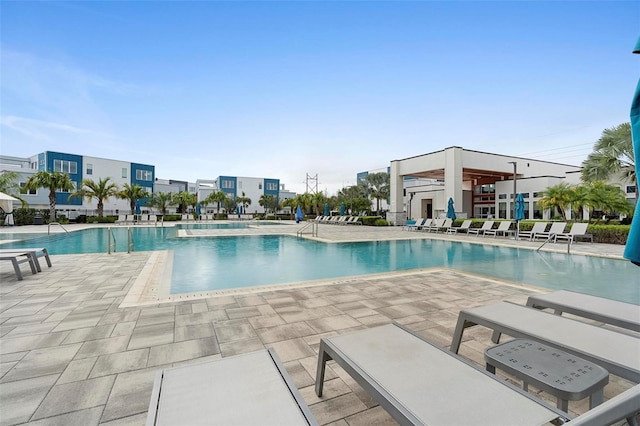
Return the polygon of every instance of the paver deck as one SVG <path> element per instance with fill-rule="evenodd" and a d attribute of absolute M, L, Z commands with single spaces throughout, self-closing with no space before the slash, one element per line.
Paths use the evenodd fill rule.
<path fill-rule="evenodd" d="M 321 337 L 396 321 L 407 326 L 443 347 L 449 346 L 460 309 L 506 300 L 524 304 L 529 295 L 543 290 L 479 278 L 445 269 L 435 269 L 384 274 L 369 278 L 337 279 L 321 285 L 278 288 L 166 303 L 120 307 L 136 280 L 159 280 L 147 266 L 158 253 L 152 252 L 110 254 L 62 255 L 52 256 L 53 267 L 18 282 L 10 269 L 0 268 L 0 425 L 23 424 L 144 425 L 155 373 L 160 368 L 224 357 L 270 347 L 275 349 L 319 423 L 337 425 L 394 424 L 393 420 L 343 371 L 334 364 L 329 364 L 323 398 L 316 397 L 313 389 L 318 348 Z M 485 243 L 516 244 L 523 247 L 528 243 L 471 237 L 412 233 L 394 228 L 320 226 L 320 238 L 331 241 L 376 240 L 400 238 L 455 238 Z M 467 332 L 460 353 L 483 367 L 483 351 L 491 345 L 490 332 L 479 329 Z M 624 247 L 595 244 L 578 244 L 571 252 L 589 252 L 619 257 Z M 614 376 L 605 389 L 605 400 L 630 387 L 630 383 Z M 570 404 L 572 413 L 587 411 L 588 402 Z M 566 244 L 558 245 L 550 249 L 566 251 Z"/>

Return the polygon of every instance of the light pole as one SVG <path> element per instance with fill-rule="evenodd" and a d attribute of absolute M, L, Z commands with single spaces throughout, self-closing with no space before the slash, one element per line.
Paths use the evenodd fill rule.
<path fill-rule="evenodd" d="M 516 203 L 517 187 L 516 183 L 517 175 L 517 163 L 516 161 L 512 161 L 508 163 L 513 165 L 513 199 L 512 203 L 513 208 L 512 210 L 513 214 L 512 219 L 515 219 L 516 215 Z"/>

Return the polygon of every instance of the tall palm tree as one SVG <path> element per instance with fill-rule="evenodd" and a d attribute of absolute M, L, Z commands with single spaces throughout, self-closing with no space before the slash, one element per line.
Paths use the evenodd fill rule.
<path fill-rule="evenodd" d="M 566 221 L 566 210 L 571 204 L 573 193 L 572 187 L 566 183 L 559 183 L 559 184 L 549 187 L 541 193 L 541 197 L 538 201 L 538 203 L 542 208 L 551 210 L 552 212 L 557 209 Z"/>
<path fill-rule="evenodd" d="M 56 190 L 65 191 L 72 191 L 76 189 L 68 174 L 60 172 L 50 172 L 42 170 L 37 172 L 29 178 L 25 184 L 25 189 L 30 190 L 36 190 L 39 188 L 49 188 L 49 217 L 50 221 L 55 221 L 56 195 Z"/>
<path fill-rule="evenodd" d="M 153 194 L 148 204 L 150 206 L 158 209 L 164 217 L 167 213 L 168 206 L 174 205 L 172 192 L 159 192 Z"/>
<path fill-rule="evenodd" d="M 105 200 L 111 197 L 116 197 L 119 192 L 119 188 L 117 184 L 113 182 L 109 182 L 111 178 L 107 177 L 105 178 L 101 178 L 96 182 L 90 179 L 84 179 L 82 182 L 82 187 L 71 194 L 68 198 L 76 197 L 85 198 L 89 201 L 94 198 L 97 200 L 98 217 L 103 217 L 104 201 Z"/>
<path fill-rule="evenodd" d="M 324 205 L 328 200 L 326 196 L 322 192 L 318 192 L 318 193 L 312 195 L 312 204 L 316 215 L 320 215 L 324 207 Z"/>
<path fill-rule="evenodd" d="M 594 145 L 594 150 L 582 164 L 582 180 L 586 182 L 593 181 L 607 181 L 610 177 L 620 173 L 624 179 L 627 179 L 634 183 L 637 183 L 637 177 L 635 173 L 635 162 L 630 123 L 627 122 L 614 127 L 604 130 L 601 137 Z M 638 197 L 638 191 L 636 191 L 636 197 Z"/>
<path fill-rule="evenodd" d="M 122 199 L 129 200 L 130 204 L 131 214 L 135 214 L 135 208 L 138 201 L 149 197 L 150 195 L 143 187 L 137 184 L 124 184 L 123 189 L 119 192 L 117 196 Z"/>
<path fill-rule="evenodd" d="M 208 204 L 216 204 L 217 206 L 217 214 L 219 214 L 221 205 L 227 199 L 227 195 L 226 193 L 222 191 L 217 190 L 212 192 L 203 200 L 203 203 Z"/>
<path fill-rule="evenodd" d="M 375 199 L 377 203 L 376 208 L 378 215 L 380 211 L 380 199 L 388 199 L 390 195 L 390 181 L 389 174 L 385 172 L 381 172 L 379 173 L 373 173 L 369 174 L 364 178 L 363 183 L 366 185 L 368 194 L 371 199 Z"/>

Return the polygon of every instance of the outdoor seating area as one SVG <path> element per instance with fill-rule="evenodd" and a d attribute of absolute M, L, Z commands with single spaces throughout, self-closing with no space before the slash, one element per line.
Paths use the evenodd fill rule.
<path fill-rule="evenodd" d="M 391 424 L 411 412 L 417 425 L 449 415 L 449 424 L 477 420 L 475 411 L 459 410 L 460 405 L 487 407 L 476 414 L 491 424 L 513 424 L 528 413 L 550 419 L 572 419 L 569 424 L 601 425 L 627 418 L 637 410 L 640 391 L 636 383 L 639 368 L 630 359 L 640 339 L 591 324 L 606 318 L 611 327 L 633 314 L 601 302 L 595 310 L 591 301 L 580 304 L 556 295 L 556 304 L 583 306 L 584 324 L 572 318 L 578 313 L 566 310 L 572 319 L 524 306 L 528 301 L 544 295 L 527 286 L 512 285 L 442 268 L 333 280 L 307 287 L 290 286 L 182 299 L 144 305 L 119 307 L 134 282 L 140 279 L 157 279 L 145 272 L 155 252 L 132 253 L 69 255 L 53 256 L 56 268 L 18 280 L 3 272 L 3 332 L 0 353 L 3 357 L 3 416 L 7 424 L 30 422 L 97 425 L 103 423 L 150 424 L 195 423 L 200 415 L 229 425 L 228 414 L 245 424 L 251 424 L 250 418 L 260 418 L 259 424 L 284 424 L 280 417 L 288 412 L 303 424 Z M 539 325 L 569 336 L 560 348 L 547 335 L 542 342 L 607 370 L 608 382 L 600 377 L 578 391 L 529 393 L 518 387 L 523 378 L 496 365 L 497 377 L 485 370 L 485 351 L 496 346 L 491 340 L 492 328 L 478 327 L 461 337 L 457 355 L 450 348 L 460 316 L 486 306 L 506 304 L 503 300 L 515 302 L 519 308 L 560 321 L 550 326 L 544 321 Z M 344 367 L 332 356 L 325 357 L 322 397 L 316 394 L 320 354 L 330 354 L 330 340 L 359 367 L 374 365 L 362 375 L 393 394 L 379 399 L 367 383 L 361 383 L 347 362 Z M 408 236 L 423 237 L 390 227 L 325 227 L 335 241 L 351 241 L 355 235 L 370 239 Z M 593 345 L 612 334 L 626 336 L 626 347 L 614 342 L 593 355 L 573 341 L 579 332 L 557 326 L 566 321 L 599 330 L 593 334 Z M 536 318 L 517 319 L 521 314 L 504 314 L 510 327 L 525 330 L 519 335 L 505 326 L 498 329 L 507 335 L 540 342 L 529 328 L 541 322 Z M 400 376 L 411 352 L 434 361 L 424 369 L 427 379 L 409 369 Z M 460 240 L 497 245 L 532 245 L 532 242 L 471 238 L 461 233 Z M 473 377 L 468 386 L 449 387 L 448 378 L 459 377 Z M 361 349 L 343 346 L 357 343 L 368 330 L 374 338 Z M 457 232 L 431 234 L 438 239 L 451 239 Z M 406 343 L 421 348 L 414 352 L 401 350 Z M 265 396 L 250 397 L 261 390 L 274 389 Z M 617 354 L 606 362 L 599 362 L 610 351 Z M 534 380 L 527 380 L 531 389 L 539 391 Z M 568 406 L 556 408 L 558 397 Z M 591 251 L 591 244 L 579 247 Z"/>

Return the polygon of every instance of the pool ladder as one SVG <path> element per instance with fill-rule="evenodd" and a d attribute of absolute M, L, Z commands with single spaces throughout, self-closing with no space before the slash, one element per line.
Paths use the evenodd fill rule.
<path fill-rule="evenodd" d="M 556 237 L 556 234 L 551 234 L 542 244 L 541 246 L 536 249 L 536 252 L 538 252 L 549 242 Z M 567 244 L 567 253 L 570 254 L 571 244 L 572 246 L 572 240 L 570 239 L 568 239 Z"/>
<path fill-rule="evenodd" d="M 65 229 L 63 225 L 58 222 L 49 222 L 48 225 L 48 235 L 50 235 L 51 224 L 52 225 L 57 225 L 61 227 L 68 235 L 69 231 Z"/>
<path fill-rule="evenodd" d="M 115 236 L 111 227 L 107 227 L 108 237 L 108 243 L 107 254 L 111 254 L 112 250 L 115 253 L 117 249 L 117 244 Z M 131 227 L 127 227 L 127 253 L 130 253 L 134 251 L 135 245 L 132 233 Z"/>
<path fill-rule="evenodd" d="M 306 232 L 309 233 L 314 237 L 318 237 L 318 223 L 315 221 L 311 221 L 305 226 L 299 230 L 297 232 L 297 238 L 301 238 L 304 233 L 310 229 L 310 232 Z"/>

